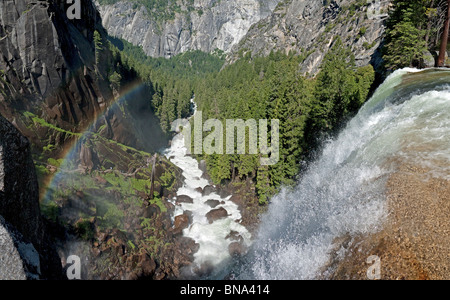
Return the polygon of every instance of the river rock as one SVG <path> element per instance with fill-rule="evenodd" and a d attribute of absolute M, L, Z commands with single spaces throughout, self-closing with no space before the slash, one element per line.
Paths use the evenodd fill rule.
<path fill-rule="evenodd" d="M 212 193 L 216 192 L 216 188 L 214 186 L 208 185 L 204 187 L 203 190 L 202 194 L 203 196 L 207 196 L 211 194 Z"/>
<path fill-rule="evenodd" d="M 226 239 L 230 239 L 232 241 L 242 243 L 244 241 L 243 237 L 238 233 L 240 232 L 232 231 L 224 238 Z"/>
<path fill-rule="evenodd" d="M 238 242 L 234 242 L 230 244 L 228 248 L 230 256 L 240 256 L 246 253 L 247 249 L 246 248 L 242 243 Z"/>
<path fill-rule="evenodd" d="M 190 218 L 188 214 L 184 213 L 184 214 L 177 216 L 175 218 L 173 230 L 172 229 L 173 234 L 178 235 L 176 234 L 181 234 L 184 229 L 188 227 L 190 222 Z"/>
<path fill-rule="evenodd" d="M 177 204 L 184 203 L 188 203 L 192 204 L 193 203 L 193 199 L 190 197 L 186 195 L 179 195 L 178 197 L 177 195 L 176 202 Z"/>
<path fill-rule="evenodd" d="M 421 67 L 426 68 L 430 68 L 435 67 L 436 63 L 436 58 L 437 56 L 435 52 L 434 55 L 429 51 L 425 51 L 423 55 L 423 58 L 421 63 Z"/>
<path fill-rule="evenodd" d="M 222 203 L 218 200 L 211 199 L 209 200 L 208 200 L 204 203 L 210 206 L 211 208 L 215 208 Z"/>
<path fill-rule="evenodd" d="M 201 160 L 199 163 L 199 168 L 203 173 L 203 174 L 207 173 L 207 165 L 205 160 Z"/>
<path fill-rule="evenodd" d="M 220 219 L 226 218 L 228 215 L 228 214 L 227 210 L 222 207 L 217 209 L 212 210 L 206 214 L 206 216 L 210 224 Z"/>

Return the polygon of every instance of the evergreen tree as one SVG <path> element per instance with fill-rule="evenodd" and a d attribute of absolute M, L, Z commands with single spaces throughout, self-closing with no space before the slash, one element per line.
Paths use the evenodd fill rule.
<path fill-rule="evenodd" d="M 392 6 L 386 32 L 386 43 L 383 50 L 384 54 L 385 65 L 387 69 L 394 69 L 413 66 L 419 66 L 420 62 L 423 58 L 424 53 L 428 48 L 427 36 L 430 34 L 427 28 L 430 21 L 430 6 L 434 5 L 434 1 L 426 0 L 408 0 L 408 1 L 394 0 Z"/>

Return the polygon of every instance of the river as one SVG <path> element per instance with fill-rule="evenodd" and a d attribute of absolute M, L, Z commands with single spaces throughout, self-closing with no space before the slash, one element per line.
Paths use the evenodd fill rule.
<path fill-rule="evenodd" d="M 209 185 L 195 159 L 186 154 L 183 135 L 176 136 L 166 154 L 174 164 L 181 168 L 186 179 L 183 187 L 178 190 L 177 195 L 187 195 L 194 199 L 193 204 L 183 203 L 176 207 L 175 216 L 190 210 L 193 217 L 192 225 L 182 233 L 193 239 L 201 246 L 195 256 L 194 269 L 206 264 L 219 267 L 217 278 L 231 275 L 240 279 L 315 279 L 321 272 L 323 267 L 329 262 L 335 239 L 345 235 L 367 235 L 379 231 L 387 217 L 386 196 L 386 180 L 395 170 L 395 164 L 390 161 L 397 158 L 418 164 L 431 170 L 429 176 L 450 180 L 450 77 L 450 71 L 435 69 L 422 71 L 415 69 L 402 69 L 391 74 L 336 138 L 325 143 L 320 157 L 312 163 L 295 188 L 283 190 L 272 199 L 267 213 L 262 216 L 262 222 L 256 236 L 251 241 L 249 232 L 239 222 L 241 216 L 237 206 L 227 198 L 222 198 L 216 193 L 206 196 L 195 190 Z M 246 246 L 251 246 L 249 253 L 242 258 L 232 260 L 227 250 L 231 242 L 229 235 L 231 231 L 237 232 L 244 238 Z M 210 199 L 223 201 L 221 205 L 229 213 L 228 217 L 210 224 L 205 216 L 211 209 L 205 202 Z M 346 255 L 337 252 L 337 257 Z"/>

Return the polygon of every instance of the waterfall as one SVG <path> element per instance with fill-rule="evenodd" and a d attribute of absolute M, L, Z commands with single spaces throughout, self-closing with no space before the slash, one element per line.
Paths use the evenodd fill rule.
<path fill-rule="evenodd" d="M 421 71 L 414 69 L 404 69 L 395 72 L 380 86 L 372 97 L 334 140 L 325 143 L 320 157 L 310 165 L 295 188 L 285 188 L 271 200 L 268 212 L 262 216 L 262 222 L 250 252 L 246 257 L 228 268 L 228 272 L 233 272 L 239 279 L 316 279 L 323 266 L 329 262 L 335 239 L 347 235 L 369 234 L 379 231 L 387 217 L 386 196 L 386 183 L 388 176 L 394 172 L 395 166 L 391 159 L 396 158 L 422 166 L 431 170 L 429 176 L 450 179 L 450 77 L 450 71 L 435 69 Z M 338 258 L 344 253 L 337 253 Z"/>

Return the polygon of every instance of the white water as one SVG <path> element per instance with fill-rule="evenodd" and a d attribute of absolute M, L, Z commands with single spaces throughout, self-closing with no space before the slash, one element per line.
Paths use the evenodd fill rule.
<path fill-rule="evenodd" d="M 294 189 L 285 189 L 272 199 L 268 212 L 262 218 L 262 223 L 248 255 L 243 259 L 228 265 L 217 278 L 229 273 L 236 275 L 240 279 L 314 279 L 329 261 L 334 239 L 346 235 L 366 234 L 379 231 L 386 217 L 386 203 L 385 184 L 388 177 L 396 168 L 391 159 L 395 158 L 431 169 L 430 175 L 450 180 L 450 71 L 421 71 L 413 69 L 403 69 L 392 74 L 378 89 L 372 97 L 336 139 L 325 144 L 320 158 L 312 164 Z M 194 269 L 209 263 L 214 266 L 230 262 L 228 247 L 231 241 L 225 238 L 232 230 L 244 237 L 246 245 L 250 247 L 250 233 L 238 222 L 241 216 L 237 206 L 228 199 L 221 199 L 217 193 L 204 197 L 194 189 L 208 185 L 196 160 L 186 155 L 183 138 L 180 134 L 173 141 L 166 153 L 173 163 L 181 168 L 186 179 L 183 187 L 178 190 L 177 195 L 187 195 L 194 199 L 194 204 L 182 204 L 176 208 L 175 217 L 188 210 L 193 212 L 193 224 L 182 233 L 198 242 L 201 248 L 195 255 Z M 230 217 L 209 224 L 205 216 L 211 209 L 205 202 L 209 199 L 215 199 L 226 202 L 222 205 L 228 212 Z"/>
<path fill-rule="evenodd" d="M 268 212 L 263 218 L 258 235 L 249 254 L 244 261 L 233 267 L 239 279 L 315 279 L 322 267 L 329 261 L 334 239 L 345 235 L 366 234 L 380 230 L 386 215 L 386 202 L 385 187 L 386 179 L 395 167 L 388 159 L 397 158 L 433 169 L 429 175 L 450 179 L 450 72 L 438 71 L 420 72 L 414 69 L 403 69 L 392 74 L 336 139 L 327 143 L 320 158 L 312 164 L 297 186 L 292 190 L 284 190 L 272 199 Z M 409 83 L 401 82 L 409 76 Z M 429 80 L 431 75 L 440 79 Z"/>
<path fill-rule="evenodd" d="M 199 249 L 194 256 L 195 260 L 191 271 L 195 273 L 196 269 L 200 269 L 203 267 L 214 267 L 225 262 L 230 256 L 228 249 L 229 245 L 233 242 L 228 236 L 232 231 L 236 232 L 243 238 L 245 247 L 250 246 L 251 235 L 247 230 L 240 222 L 242 217 L 237 205 L 230 200 L 231 196 L 222 199 L 217 193 L 212 193 L 206 196 L 195 190 L 198 188 L 204 188 L 210 184 L 207 179 L 202 178 L 203 172 L 199 167 L 197 160 L 188 155 L 185 145 L 184 136 L 180 132 L 172 141 L 171 147 L 165 151 L 166 157 L 183 171 L 183 175 L 185 178 L 184 184 L 177 192 L 177 196 L 186 195 L 193 199 L 193 203 L 182 203 L 176 206 L 173 218 L 182 214 L 187 211 L 192 212 L 192 223 L 188 228 L 183 231 L 183 235 L 192 239 L 199 244 Z M 222 207 L 228 212 L 228 217 L 215 221 L 211 225 L 207 219 L 206 214 L 213 209 L 208 205 L 204 203 L 209 199 L 218 200 L 224 203 L 217 206 L 215 209 Z M 176 205 L 176 197 L 173 202 Z"/>

